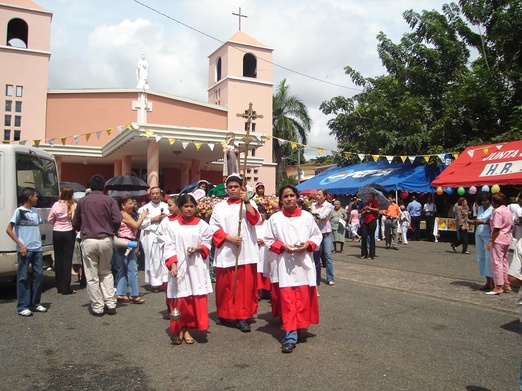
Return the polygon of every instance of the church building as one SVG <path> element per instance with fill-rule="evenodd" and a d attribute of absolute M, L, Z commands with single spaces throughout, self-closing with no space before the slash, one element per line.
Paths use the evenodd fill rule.
<path fill-rule="evenodd" d="M 31 0 L 0 0 L 0 61 L 2 65 L 0 85 L 4 91 L 3 115 L 4 119 L 3 142 L 38 146 L 53 154 L 58 162 L 60 180 L 85 184 L 92 175 L 101 173 L 106 179 L 120 175 L 137 175 L 151 186 L 159 186 L 172 194 L 185 186 L 203 179 L 215 184 L 223 182 L 224 151 L 227 139 L 231 136 L 240 153 L 240 172 L 243 168 L 245 152 L 247 156 L 247 183 L 252 186 L 259 181 L 264 183 L 268 194 L 275 192 L 275 176 L 276 164 L 272 162 L 272 50 L 240 30 L 208 56 L 208 102 L 201 102 L 151 89 L 142 83 L 127 89 L 94 89 L 48 90 L 48 63 L 51 55 L 50 48 L 52 14 Z M 246 129 L 249 118 L 251 137 L 246 137 Z M 142 53 L 136 53 L 137 61 Z"/>

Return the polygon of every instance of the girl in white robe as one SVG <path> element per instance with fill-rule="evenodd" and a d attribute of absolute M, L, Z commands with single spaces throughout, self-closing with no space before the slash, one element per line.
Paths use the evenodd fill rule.
<path fill-rule="evenodd" d="M 173 299 L 173 304 L 181 313 L 181 317 L 178 321 L 170 320 L 170 331 L 175 345 L 180 345 L 184 341 L 188 344 L 193 344 L 194 340 L 189 332 L 189 328 L 196 328 L 201 331 L 207 331 L 209 325 L 207 296 L 212 290 L 212 284 L 210 279 L 208 259 L 212 238 L 212 233 L 208 224 L 203 220 L 194 216 L 197 202 L 191 194 L 184 194 L 178 197 L 177 203 L 182 215 L 168 224 L 165 234 L 164 255 L 165 263 L 170 272 L 167 291 L 167 298 Z"/>
<path fill-rule="evenodd" d="M 322 240 L 322 234 L 311 214 L 297 207 L 298 191 L 294 186 L 286 185 L 279 190 L 279 198 L 283 205 L 283 210 L 275 214 L 268 220 L 264 241 L 271 251 L 279 255 L 276 271 L 279 284 L 279 300 L 282 322 L 285 336 L 281 342 L 283 353 L 290 353 L 295 349 L 298 335 L 296 330 L 306 328 L 311 324 L 319 324 L 319 314 L 316 284 L 316 277 L 315 266 L 312 253 L 320 244 Z"/>

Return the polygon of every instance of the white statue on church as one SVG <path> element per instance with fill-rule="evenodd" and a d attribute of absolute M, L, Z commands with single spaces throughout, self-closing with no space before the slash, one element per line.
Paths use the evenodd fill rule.
<path fill-rule="evenodd" d="M 141 58 L 137 64 L 136 73 L 138 83 L 136 88 L 147 90 L 145 89 L 149 89 L 148 81 L 149 75 L 149 65 L 146 59 L 144 54 L 141 54 Z"/>

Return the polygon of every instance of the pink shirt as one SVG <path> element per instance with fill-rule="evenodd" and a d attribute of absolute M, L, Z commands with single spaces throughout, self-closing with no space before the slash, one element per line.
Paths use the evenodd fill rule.
<path fill-rule="evenodd" d="M 511 232 L 513 223 L 513 219 L 512 214 L 508 208 L 504 204 L 493 210 L 492 216 L 490 221 L 491 233 L 496 228 L 501 230 L 495 242 L 499 244 L 509 245 L 511 242 Z"/>
<path fill-rule="evenodd" d="M 66 232 L 73 230 L 72 221 L 72 216 L 74 212 L 76 206 L 75 202 L 71 207 L 71 211 L 68 215 L 67 205 L 67 201 L 63 200 L 58 200 L 60 201 L 55 202 L 52 207 L 48 217 L 48 222 L 53 225 L 53 231 Z"/>

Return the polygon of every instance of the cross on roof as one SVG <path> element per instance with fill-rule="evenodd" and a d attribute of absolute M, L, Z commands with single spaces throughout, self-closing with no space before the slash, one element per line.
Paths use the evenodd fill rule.
<path fill-rule="evenodd" d="M 239 7 L 239 13 L 232 13 L 233 15 L 238 16 L 239 22 L 239 29 L 241 32 L 241 18 L 246 18 L 249 16 L 243 15 L 241 13 L 241 7 Z"/>

